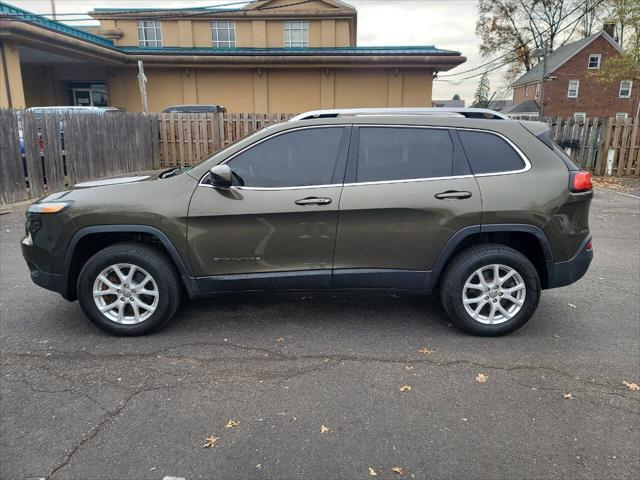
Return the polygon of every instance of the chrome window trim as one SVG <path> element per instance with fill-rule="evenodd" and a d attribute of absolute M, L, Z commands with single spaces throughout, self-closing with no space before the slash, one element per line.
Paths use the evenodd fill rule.
<path fill-rule="evenodd" d="M 257 191 L 288 190 L 293 190 L 355 186 L 384 184 L 407 183 L 441 180 L 463 179 L 467 178 L 509 175 L 527 172 L 532 168 L 530 161 L 518 146 L 501 133 L 484 129 L 465 127 L 431 126 L 426 125 L 366 124 L 354 124 L 353 126 L 361 127 L 392 128 L 415 128 L 449 130 L 458 130 L 473 131 L 492 134 L 497 136 L 505 141 L 513 148 L 523 161 L 525 165 L 522 169 L 516 170 L 475 174 L 407 179 L 366 182 L 352 182 L 340 184 L 331 184 L 285 187 L 252 187 L 234 186 L 221 189 L 230 190 L 253 190 Z M 226 164 L 234 158 L 249 149 L 254 147 L 267 140 L 286 133 L 299 130 L 318 128 L 345 128 L 348 124 L 338 124 L 334 125 L 325 125 L 303 126 L 290 129 L 275 133 L 252 144 L 235 153 L 219 164 Z M 198 187 L 221 188 L 202 183 L 210 172 L 206 172 L 198 183 Z"/>
<path fill-rule="evenodd" d="M 245 147 L 239 151 L 231 155 L 230 157 L 219 163 L 219 165 L 226 164 L 231 161 L 237 156 L 254 147 L 268 140 L 290 132 L 309 129 L 326 128 L 340 128 L 344 129 L 351 124 L 336 124 L 334 125 L 324 125 L 302 126 L 281 131 L 268 136 L 252 144 Z M 326 188 L 340 186 L 344 184 L 324 184 L 320 185 L 297 186 L 285 187 L 256 187 L 234 186 L 226 188 L 224 190 L 255 190 L 259 191 L 280 190 L 296 190 L 318 188 Z M 201 177 L 197 187 L 222 188 L 203 183 L 204 179 L 209 175 L 209 171 Z"/>

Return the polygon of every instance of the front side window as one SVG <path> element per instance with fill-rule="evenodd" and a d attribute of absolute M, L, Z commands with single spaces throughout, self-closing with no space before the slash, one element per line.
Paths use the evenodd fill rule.
<path fill-rule="evenodd" d="M 235 40 L 235 21 L 213 21 L 211 25 L 212 29 L 212 46 L 215 48 L 235 48 L 236 45 Z"/>
<path fill-rule="evenodd" d="M 568 86 L 568 90 L 567 97 L 570 98 L 576 98 L 578 97 L 579 89 L 579 80 L 570 80 Z"/>
<path fill-rule="evenodd" d="M 525 168 L 525 163 L 517 151 L 502 138 L 492 133 L 475 131 L 459 130 L 459 135 L 472 170 L 474 174 L 481 174 L 516 171 Z"/>
<path fill-rule="evenodd" d="M 359 147 L 356 178 L 358 182 L 394 181 L 399 180 L 441 177 L 451 176 L 453 168 L 453 144 L 447 129 L 440 129 L 387 127 L 361 127 L 359 131 Z"/>
<path fill-rule="evenodd" d="M 137 27 L 139 46 L 146 47 L 162 47 L 161 21 L 145 21 L 141 20 L 137 22 Z"/>
<path fill-rule="evenodd" d="M 309 25 L 308 21 L 284 21 L 284 48 L 304 48 L 309 47 Z"/>
<path fill-rule="evenodd" d="M 633 81 L 629 80 L 623 80 L 620 84 L 619 97 L 622 98 L 630 98 L 631 96 Z"/>
<path fill-rule="evenodd" d="M 341 127 L 328 127 L 324 128 L 309 128 L 289 132 L 270 138 L 239 154 L 228 163 L 234 174 L 234 185 L 239 186 L 265 188 L 273 188 L 324 185 L 332 184 L 341 142 L 345 129 Z"/>
<path fill-rule="evenodd" d="M 599 54 L 592 54 L 589 56 L 588 65 L 588 69 L 598 69 L 600 68 L 601 60 L 601 55 Z"/>

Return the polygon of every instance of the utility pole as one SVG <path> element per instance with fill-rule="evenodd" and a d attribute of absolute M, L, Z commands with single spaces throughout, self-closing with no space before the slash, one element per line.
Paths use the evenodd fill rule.
<path fill-rule="evenodd" d="M 539 118 L 540 121 L 542 121 L 544 114 L 545 86 L 547 78 L 547 56 L 550 51 L 543 43 L 543 48 L 537 48 L 532 51 L 532 55 L 539 58 L 542 57 L 542 73 L 540 93 Z"/>
<path fill-rule="evenodd" d="M 143 112 L 148 114 L 147 93 L 146 85 L 147 83 L 147 79 L 144 73 L 144 68 L 142 60 L 138 60 L 138 70 L 139 68 L 138 78 L 141 96 Z"/>
<path fill-rule="evenodd" d="M 55 4 L 55 0 L 50 0 L 51 8 L 51 12 L 52 20 L 56 21 L 57 19 Z"/>

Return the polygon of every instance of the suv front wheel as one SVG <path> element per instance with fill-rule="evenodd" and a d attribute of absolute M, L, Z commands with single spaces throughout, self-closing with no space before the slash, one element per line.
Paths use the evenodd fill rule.
<path fill-rule="evenodd" d="M 466 249 L 455 257 L 445 272 L 441 286 L 441 297 L 444 308 L 449 316 L 460 328 L 469 333 L 482 336 L 497 336 L 509 333 L 521 327 L 531 318 L 537 307 L 540 296 L 540 281 L 537 271 L 527 257 L 507 246 L 496 244 L 484 244 Z"/>
<path fill-rule="evenodd" d="M 169 259 L 159 250 L 149 245 L 137 243 L 117 243 L 98 252 L 87 261 L 80 273 L 77 284 L 78 299 L 83 310 L 92 322 L 102 329 L 112 334 L 133 336 L 150 333 L 160 327 L 171 318 L 179 306 L 181 294 L 181 287 L 178 275 Z"/>

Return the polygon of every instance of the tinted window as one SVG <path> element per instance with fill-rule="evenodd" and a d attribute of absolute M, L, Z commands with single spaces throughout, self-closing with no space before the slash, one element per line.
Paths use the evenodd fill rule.
<path fill-rule="evenodd" d="M 234 184 L 255 187 L 271 188 L 280 187 L 322 185 L 331 184 L 337 159 L 344 128 L 339 127 L 331 128 L 313 128 L 294 131 L 276 136 L 261 143 L 242 153 L 228 163 L 234 173 Z"/>
<path fill-rule="evenodd" d="M 447 130 L 416 128 L 364 127 L 359 129 L 359 146 L 358 165 L 356 178 L 358 182 L 383 181 L 451 176 L 453 166 L 453 144 Z"/>
<path fill-rule="evenodd" d="M 459 130 L 459 134 L 474 174 L 501 172 L 519 170 L 524 168 L 525 164 L 520 156 L 505 140 L 498 136 L 487 132 L 482 132 Z"/>

